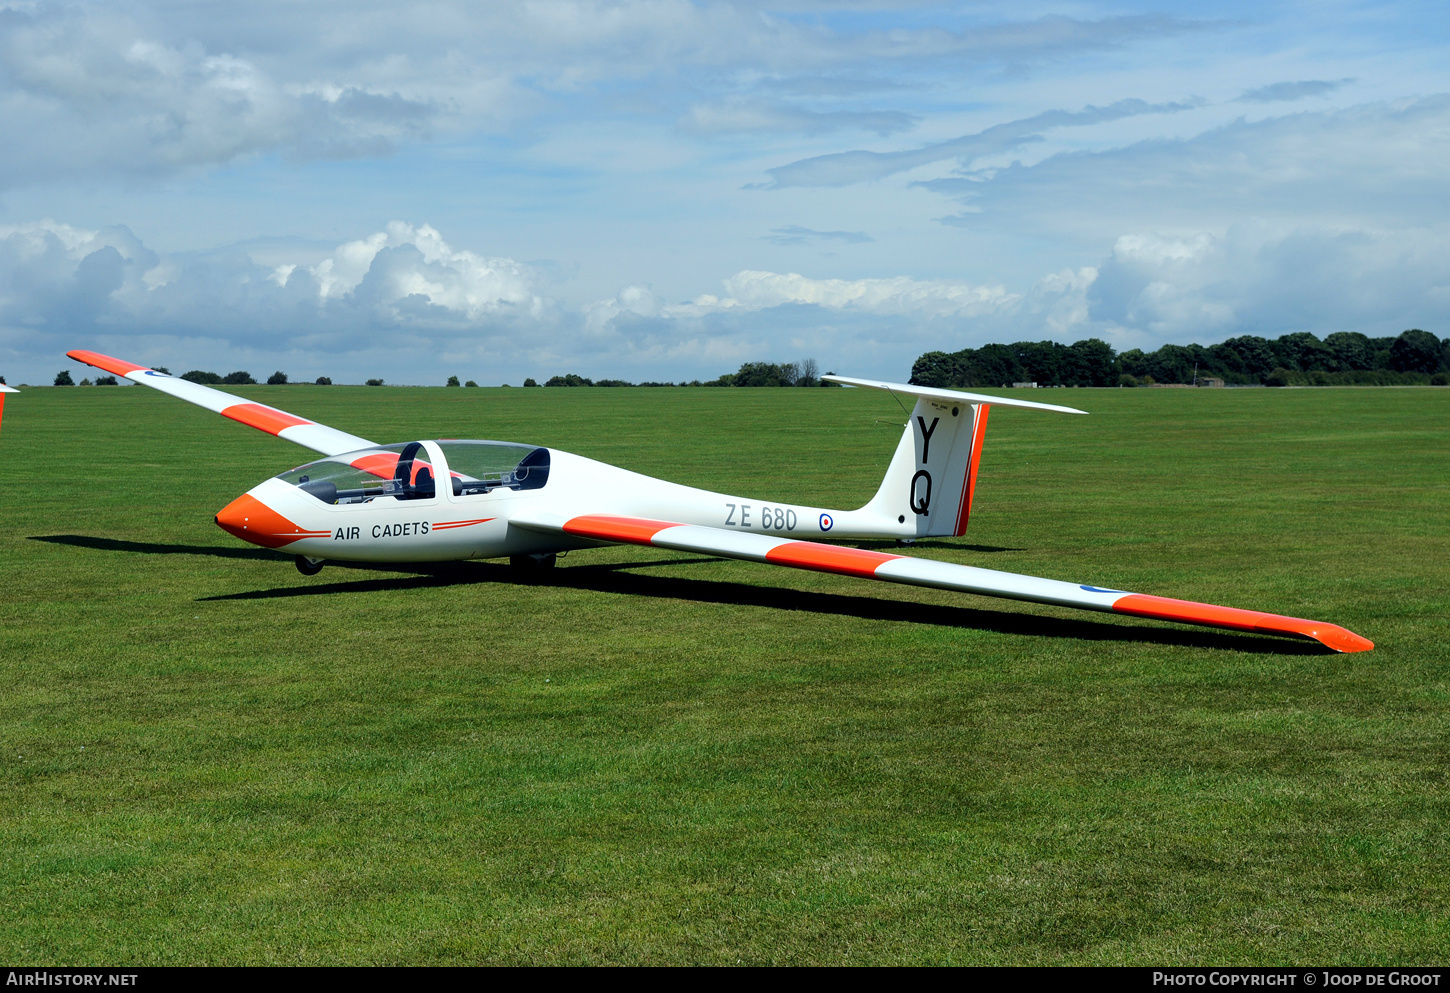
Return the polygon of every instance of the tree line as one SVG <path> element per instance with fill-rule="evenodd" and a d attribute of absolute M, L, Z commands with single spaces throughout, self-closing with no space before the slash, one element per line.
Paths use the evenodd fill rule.
<path fill-rule="evenodd" d="M 646 381 L 637 383 L 616 379 L 593 380 L 572 373 L 550 378 L 542 386 L 549 387 L 798 387 L 834 386 L 820 378 L 819 367 L 815 359 L 807 358 L 794 363 L 777 364 L 762 362 L 746 362 L 734 373 L 726 373 L 713 380 L 698 380 L 675 382 Z M 531 377 L 523 382 L 524 387 L 535 387 L 540 385 Z"/>
<path fill-rule="evenodd" d="M 1296 332 L 1271 340 L 1255 336 L 1239 336 L 1211 346 L 1167 344 L 1150 353 L 1136 348 L 1120 353 L 1096 337 L 1065 345 L 1051 341 L 993 344 L 953 352 L 929 351 L 914 362 L 910 383 L 938 387 L 997 387 L 1019 382 L 1036 382 L 1040 386 L 1133 386 L 1163 384 L 1191 384 L 1212 377 L 1234 385 L 1450 385 L 1450 338 L 1442 340 L 1425 330 L 1410 329 L 1397 336 L 1371 338 L 1357 332 L 1334 332 L 1322 340 L 1308 332 Z"/>

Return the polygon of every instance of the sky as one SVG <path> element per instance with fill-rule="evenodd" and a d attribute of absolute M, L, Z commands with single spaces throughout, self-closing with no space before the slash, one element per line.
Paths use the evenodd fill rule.
<path fill-rule="evenodd" d="M 1102 338 L 1119 349 L 1305 331 L 1393 335 L 1413 326 L 1450 338 L 1450 17 L 1434 3 L 872 3 L 530 0 L 526 2 L 0 2 L 0 373 L 11 383 L 50 383 L 71 348 L 89 348 L 154 366 L 353 382 L 440 384 L 451 374 L 490 386 L 565 373 L 634 380 L 711 379 L 748 361 L 816 360 L 823 371 L 903 380 L 920 353 L 1017 340 Z"/>

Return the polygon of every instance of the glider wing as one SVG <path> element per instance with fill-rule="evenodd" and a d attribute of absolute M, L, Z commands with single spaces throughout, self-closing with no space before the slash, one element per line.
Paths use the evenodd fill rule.
<path fill-rule="evenodd" d="M 509 523 L 526 529 L 605 541 L 651 546 L 886 581 L 1107 612 L 1255 632 L 1309 637 L 1341 653 L 1371 650 L 1374 643 L 1337 625 L 1292 617 L 1134 593 L 862 549 L 623 516 L 583 515 L 570 518 L 553 515 L 514 515 Z"/>
<path fill-rule="evenodd" d="M 249 401 L 219 390 L 168 375 L 138 364 L 86 350 L 74 350 L 67 353 L 68 357 L 179 398 L 221 414 L 228 418 L 329 456 L 376 447 L 375 443 L 269 406 Z"/>

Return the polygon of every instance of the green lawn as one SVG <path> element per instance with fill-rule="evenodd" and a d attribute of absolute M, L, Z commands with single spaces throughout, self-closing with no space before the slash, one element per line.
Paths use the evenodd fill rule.
<path fill-rule="evenodd" d="M 329 568 L 306 580 L 285 555 L 245 546 L 214 527 L 211 515 L 250 485 L 308 458 L 306 451 L 146 389 L 42 389 L 7 399 L 0 457 L 0 958 L 33 963 L 1259 963 L 1444 963 L 1450 947 L 1450 389 L 1062 390 L 1043 397 L 1092 411 L 1088 419 L 998 408 L 993 413 L 968 537 L 919 542 L 914 555 L 1337 622 L 1376 641 L 1375 651 L 1341 657 L 1308 642 L 1192 628 L 629 547 L 571 553 L 548 586 L 517 585 L 501 562 L 421 570 Z M 905 416 L 888 395 L 853 390 L 249 388 L 239 392 L 382 442 L 443 435 L 535 441 L 691 484 L 783 500 L 855 507 L 875 491 Z"/>

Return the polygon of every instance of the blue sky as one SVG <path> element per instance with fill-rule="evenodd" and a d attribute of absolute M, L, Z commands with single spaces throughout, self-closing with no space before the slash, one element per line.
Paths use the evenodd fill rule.
<path fill-rule="evenodd" d="M 68 348 L 88 347 L 167 367 L 436 384 L 451 373 L 490 385 L 565 372 L 634 379 L 711 378 L 748 360 L 817 359 L 823 369 L 904 378 L 921 351 L 1021 339 L 1102 337 L 1121 349 L 1295 331 L 1395 334 L 1411 325 L 1450 337 L 1450 15 L 1433 3 L 1274 4 L 573 2 L 341 4 L 321 3 L 0 3 L 0 372 L 11 382 L 50 382 Z"/>

